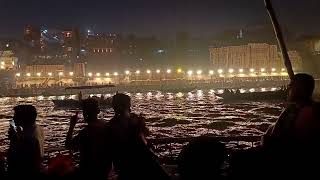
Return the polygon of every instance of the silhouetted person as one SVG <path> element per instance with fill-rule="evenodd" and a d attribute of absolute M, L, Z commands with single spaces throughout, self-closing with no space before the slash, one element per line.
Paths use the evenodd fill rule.
<path fill-rule="evenodd" d="M 35 107 L 31 105 L 20 105 L 15 107 L 14 108 L 14 113 L 13 122 L 10 123 L 9 134 L 10 144 L 8 154 L 8 172 L 10 177 L 19 177 L 21 176 L 26 177 L 35 176 L 39 175 L 41 168 L 42 161 L 44 153 L 43 146 L 44 142 L 44 138 L 43 131 L 40 126 L 36 125 L 37 112 Z"/>
<path fill-rule="evenodd" d="M 200 138 L 190 143 L 184 147 L 179 155 L 178 160 L 178 169 L 180 176 L 182 180 L 205 179 L 221 179 L 222 175 L 222 166 L 225 160 L 226 154 L 226 150 L 225 145 L 217 141 L 211 140 L 206 137 L 200 137 Z"/>
<path fill-rule="evenodd" d="M 130 97 L 124 94 L 117 94 L 113 96 L 112 103 L 115 114 L 113 118 L 110 121 L 110 131 L 112 146 L 112 150 L 113 164 L 120 180 L 127 179 L 168 179 L 167 175 L 157 161 L 157 158 L 153 152 L 148 148 L 145 136 L 148 134 L 148 130 L 145 125 L 144 118 L 135 114 L 131 113 L 131 101 Z"/>
<path fill-rule="evenodd" d="M 319 115 L 320 111 L 319 104 L 314 102 L 312 99 L 312 95 L 314 90 L 315 84 L 313 77 L 307 74 L 296 74 L 292 80 L 288 90 L 289 90 L 288 99 L 289 105 L 281 114 L 275 125 L 271 126 L 267 131 L 263 138 L 262 145 L 270 151 L 272 155 L 276 156 L 276 160 L 280 162 L 277 170 L 282 169 L 283 164 L 291 168 L 290 175 L 300 172 L 309 172 L 306 174 L 310 174 L 312 167 L 310 165 L 312 161 L 319 158 L 317 150 L 319 150 L 320 134 L 320 117 Z"/>
<path fill-rule="evenodd" d="M 76 136 L 72 138 L 73 131 L 76 124 L 78 120 L 77 114 L 71 118 L 69 130 L 67 134 L 66 143 L 67 148 L 76 150 L 80 150 L 80 172 L 82 175 L 99 178 L 106 178 L 111 168 L 110 154 L 108 150 L 107 144 L 108 140 L 106 140 L 106 131 L 107 127 L 105 122 L 101 120 L 97 117 L 100 112 L 97 100 L 90 98 L 82 101 L 83 114 L 84 120 L 87 124 Z"/>

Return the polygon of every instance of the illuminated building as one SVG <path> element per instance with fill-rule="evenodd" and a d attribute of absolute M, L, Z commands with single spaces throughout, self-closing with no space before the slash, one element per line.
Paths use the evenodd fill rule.
<path fill-rule="evenodd" d="M 64 72 L 65 70 L 65 66 L 63 65 L 28 65 L 27 67 L 26 65 L 26 70 L 25 70 L 26 72 L 31 74 L 32 75 L 37 75 L 35 74 L 40 73 L 44 75 L 51 73 L 56 74 L 57 74 L 61 72 Z"/>
<path fill-rule="evenodd" d="M 264 69 L 263 72 L 269 70 L 269 72 L 272 68 L 279 69 L 283 68 L 283 61 L 279 58 L 281 57 L 279 53 L 276 45 L 271 45 L 264 43 L 251 43 L 247 45 L 236 46 L 218 47 L 209 48 L 210 54 L 210 60 L 214 67 L 218 68 L 227 69 L 239 67 L 246 70 L 253 69 L 259 70 Z M 294 69 L 301 69 L 301 57 L 297 51 L 289 51 L 289 56 L 292 62 Z"/>
<path fill-rule="evenodd" d="M 17 67 L 18 58 L 16 57 L 15 56 L 13 52 L 9 50 L 7 51 L 0 51 L 0 70 L 15 70 Z"/>

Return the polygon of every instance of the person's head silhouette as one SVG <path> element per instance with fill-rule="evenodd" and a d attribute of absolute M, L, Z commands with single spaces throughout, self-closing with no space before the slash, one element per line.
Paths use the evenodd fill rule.
<path fill-rule="evenodd" d="M 119 93 L 119 95 L 117 92 L 117 94 L 113 96 L 112 101 L 112 105 L 114 110 L 117 115 L 121 115 L 125 113 L 129 113 L 131 110 L 130 111 L 131 103 L 131 98 L 127 95 Z"/>
<path fill-rule="evenodd" d="M 82 105 L 84 120 L 89 123 L 93 121 L 97 120 L 97 117 L 100 112 L 99 105 L 98 101 L 97 100 L 92 98 L 87 98 L 89 99 L 83 100 Z"/>
<path fill-rule="evenodd" d="M 292 102 L 299 103 L 303 103 L 312 101 L 312 96 L 315 86 L 315 82 L 314 78 L 311 75 L 307 74 L 302 73 L 294 75 L 294 76 L 290 84 L 289 85 L 289 91 L 288 100 Z"/>
<path fill-rule="evenodd" d="M 19 105 L 15 107 L 14 108 L 14 116 L 13 118 L 17 126 L 20 126 L 24 128 L 32 126 L 35 124 L 37 116 L 37 112 L 35 107 L 31 105 Z"/>

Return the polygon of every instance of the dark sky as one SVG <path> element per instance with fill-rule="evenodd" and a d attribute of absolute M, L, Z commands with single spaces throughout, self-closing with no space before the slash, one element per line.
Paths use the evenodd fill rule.
<path fill-rule="evenodd" d="M 268 22 L 267 16 L 263 0 L 0 0 L 0 37 L 21 37 L 24 25 L 29 24 L 45 27 L 54 28 L 75 26 L 84 30 L 88 28 L 101 32 L 137 33 L 139 34 L 172 35 L 179 31 L 187 31 L 194 34 L 209 35 L 229 29 L 238 29 L 255 24 L 263 24 Z M 320 26 L 319 21 L 320 13 L 319 9 L 320 5 L 320 0 L 272 0 L 282 23 L 293 32 L 315 33 L 320 32 Z"/>

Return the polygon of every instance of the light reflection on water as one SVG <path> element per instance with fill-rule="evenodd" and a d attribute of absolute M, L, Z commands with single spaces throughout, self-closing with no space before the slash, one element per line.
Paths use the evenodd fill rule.
<path fill-rule="evenodd" d="M 152 138 L 171 137 L 180 137 L 197 136 L 206 134 L 217 135 L 259 135 L 263 133 L 271 123 L 275 121 L 282 109 L 282 106 L 278 104 L 257 102 L 253 103 L 231 104 L 224 104 L 218 102 L 213 90 L 197 90 L 192 92 L 184 93 L 180 92 L 176 93 L 166 93 L 158 91 L 145 93 L 136 93 L 128 94 L 132 97 L 133 111 L 137 113 L 141 113 L 147 117 L 147 123 L 152 133 Z M 55 110 L 53 106 L 52 99 L 63 99 L 67 97 L 63 96 L 55 97 L 52 96 L 48 97 L 24 98 L 0 98 L 0 140 L 0 148 L 4 149 L 8 143 L 6 140 L 8 124 L 8 120 L 11 119 L 13 107 L 18 104 L 32 104 L 36 106 L 38 111 L 38 123 L 44 128 L 46 137 L 46 147 L 53 147 L 62 146 L 64 142 L 69 123 L 69 119 L 75 112 L 71 110 Z M 112 109 L 103 110 L 99 117 L 107 120 L 112 117 Z M 79 130 L 83 125 L 81 122 L 76 129 Z M 113 94 L 106 94 L 105 97 L 111 97 Z"/>

